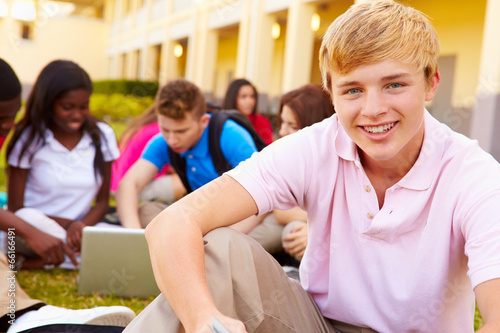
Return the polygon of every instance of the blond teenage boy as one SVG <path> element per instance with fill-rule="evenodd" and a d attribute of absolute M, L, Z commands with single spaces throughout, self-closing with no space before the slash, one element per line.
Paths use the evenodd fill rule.
<path fill-rule="evenodd" d="M 183 199 L 160 214 L 146 230 L 155 274 L 162 294 L 127 327 L 126 332 L 178 332 L 210 332 L 213 315 L 232 332 L 473 332 L 474 293 L 485 324 L 481 332 L 500 332 L 500 218 L 496 212 L 500 196 L 500 165 L 472 141 L 435 120 L 425 109 L 425 104 L 435 96 L 440 79 L 437 69 L 438 39 L 429 21 L 418 11 L 391 1 L 375 1 L 355 5 L 333 22 L 324 38 L 319 55 L 324 86 L 330 93 L 337 115 L 278 141 L 225 175 Z M 273 209 L 287 209 L 297 205 L 308 212 L 309 243 L 300 266 L 301 284 L 287 278 L 276 263 L 247 237 L 224 227 L 253 214 L 263 214 Z"/>

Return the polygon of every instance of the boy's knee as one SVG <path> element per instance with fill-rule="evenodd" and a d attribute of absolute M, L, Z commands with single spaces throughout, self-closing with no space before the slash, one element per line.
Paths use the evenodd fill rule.
<path fill-rule="evenodd" d="M 141 225 L 142 228 L 146 228 L 149 223 L 160 213 L 166 208 L 169 206 L 165 203 L 153 201 L 151 202 L 145 202 L 140 205 L 138 209 L 139 218 Z"/>
<path fill-rule="evenodd" d="M 204 236 L 205 244 L 207 244 L 207 242 L 212 241 L 217 242 L 226 240 L 232 238 L 237 237 L 237 235 L 241 233 L 229 227 L 219 227 L 221 228 L 217 228 L 210 231 Z"/>
<path fill-rule="evenodd" d="M 229 258 L 229 256 L 236 254 L 249 253 L 254 252 L 253 248 L 255 247 L 262 248 L 256 241 L 244 234 L 229 227 L 220 227 L 222 228 L 217 228 L 207 233 L 204 237 L 204 246 L 206 255 L 219 258 L 224 257 Z"/>

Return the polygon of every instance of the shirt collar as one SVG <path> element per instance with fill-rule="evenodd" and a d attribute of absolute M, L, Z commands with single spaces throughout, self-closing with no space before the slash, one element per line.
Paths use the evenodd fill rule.
<path fill-rule="evenodd" d="M 198 157 L 198 158 L 202 158 L 208 155 L 209 152 L 208 147 L 209 146 L 208 139 L 208 125 L 204 130 L 202 135 L 195 146 L 189 149 L 185 152 L 180 154 L 180 156 L 184 157 L 188 155 L 192 155 Z"/>
<path fill-rule="evenodd" d="M 450 133 L 450 132 L 447 126 L 439 122 L 425 109 L 424 118 L 424 138 L 418 159 L 410 170 L 398 183 L 399 186 L 415 190 L 427 190 L 431 185 L 436 176 L 439 171 L 441 161 L 444 151 L 445 142 Z"/>
<path fill-rule="evenodd" d="M 67 151 L 67 149 L 56 139 L 55 138 L 53 133 L 49 128 L 45 128 L 45 141 L 50 147 L 56 151 Z M 72 151 L 79 149 L 87 149 L 91 144 L 92 146 L 92 140 L 90 136 L 87 132 L 84 132 L 82 137 L 78 143 Z"/>
<path fill-rule="evenodd" d="M 336 133 L 334 139 L 334 145 L 336 152 L 341 158 L 345 160 L 354 162 L 359 161 L 359 157 L 357 151 L 357 147 L 355 144 L 345 131 L 339 121 L 337 115 L 335 115 L 334 118 L 337 122 L 337 128 Z"/>
<path fill-rule="evenodd" d="M 444 141 L 449 132 L 446 126 L 440 123 L 425 109 L 424 116 L 424 138 L 421 150 L 418 158 L 415 164 L 409 171 L 396 185 L 415 190 L 425 190 L 429 188 L 439 169 L 439 164 L 444 151 Z M 337 118 L 338 125 L 334 140 L 334 144 L 336 152 L 342 159 L 356 163 L 360 163 L 359 157 L 356 146 L 341 125 Z"/>

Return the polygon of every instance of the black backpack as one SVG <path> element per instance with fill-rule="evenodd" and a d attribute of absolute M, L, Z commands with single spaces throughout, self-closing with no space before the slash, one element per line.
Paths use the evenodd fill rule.
<path fill-rule="evenodd" d="M 258 134 L 251 123 L 246 116 L 236 110 L 217 110 L 212 112 L 208 128 L 209 151 L 216 171 L 221 175 L 232 168 L 230 164 L 227 161 L 220 147 L 220 138 L 224 124 L 229 119 L 241 126 L 251 135 L 258 151 L 260 151 L 267 145 Z M 171 164 L 179 176 L 188 193 L 192 192 L 192 190 L 187 179 L 186 172 L 186 163 L 185 158 L 176 153 L 169 147 L 168 152 Z"/>

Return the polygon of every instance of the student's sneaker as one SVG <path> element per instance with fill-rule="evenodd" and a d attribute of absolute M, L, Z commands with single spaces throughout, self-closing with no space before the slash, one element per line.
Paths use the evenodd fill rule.
<path fill-rule="evenodd" d="M 284 270 L 288 277 L 296 280 L 300 282 L 300 278 L 299 269 L 295 268 L 297 267 L 289 266 L 282 266 L 283 270 Z"/>
<path fill-rule="evenodd" d="M 47 305 L 37 310 L 27 312 L 15 320 L 14 325 L 11 325 L 6 333 L 15 333 L 41 326 L 55 324 L 79 324 L 119 326 L 126 327 L 135 317 L 135 313 L 127 307 L 121 306 L 109 306 L 97 307 L 88 309 L 73 310 Z"/>

